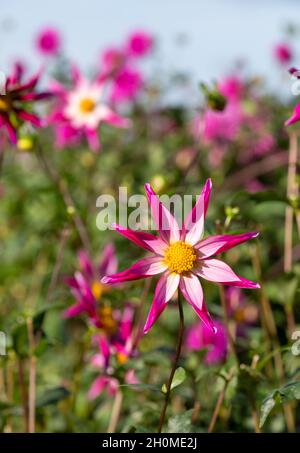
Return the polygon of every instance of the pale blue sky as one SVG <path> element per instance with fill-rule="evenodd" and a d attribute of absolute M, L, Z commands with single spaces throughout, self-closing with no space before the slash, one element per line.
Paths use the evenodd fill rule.
<path fill-rule="evenodd" d="M 271 50 L 274 43 L 282 38 L 284 26 L 291 21 L 300 21 L 300 1 L 296 0 L 110 0 L 40 0 L 0 0 L 0 23 L 6 26 L 0 30 L 0 67 L 5 69 L 12 59 L 20 57 L 34 61 L 32 43 L 34 34 L 42 25 L 54 25 L 60 28 L 65 38 L 65 47 L 68 55 L 73 59 L 80 62 L 82 68 L 92 66 L 101 49 L 106 45 L 121 42 L 130 30 L 141 27 L 153 32 L 159 39 L 163 64 L 169 70 L 174 68 L 191 72 L 196 80 L 208 80 L 229 71 L 233 61 L 241 57 L 248 57 L 250 73 L 254 71 L 271 76 L 275 68 L 272 59 Z M 176 45 L 176 36 L 182 33 L 188 35 L 189 41 L 184 47 Z"/>

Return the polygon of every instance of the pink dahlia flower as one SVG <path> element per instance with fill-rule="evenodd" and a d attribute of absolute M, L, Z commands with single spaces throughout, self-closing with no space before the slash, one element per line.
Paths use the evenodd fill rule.
<path fill-rule="evenodd" d="M 111 95 L 112 102 L 120 102 L 129 100 L 133 100 L 137 95 L 143 85 L 143 80 L 140 72 L 134 69 L 124 68 L 119 72 L 113 80 Z"/>
<path fill-rule="evenodd" d="M 98 278 L 99 274 L 103 276 L 109 273 L 117 271 L 117 261 L 113 244 L 108 244 L 103 250 L 101 260 L 96 270 L 86 252 L 82 250 L 78 253 L 79 263 L 79 270 L 75 272 L 74 276 L 65 278 L 66 283 L 70 288 L 72 293 L 76 301 L 76 303 L 69 307 L 64 313 L 64 317 L 68 318 L 77 316 L 83 313 L 87 314 L 92 323 L 98 327 L 103 327 L 108 328 L 108 316 L 104 324 L 104 313 L 100 313 L 102 309 L 98 310 L 98 303 L 103 293 L 109 289 L 107 285 L 104 285 L 99 282 Z"/>
<path fill-rule="evenodd" d="M 153 47 L 154 41 L 153 37 L 149 34 L 144 31 L 136 31 L 130 35 L 126 48 L 127 51 L 130 56 L 137 57 L 142 57 L 149 53 Z"/>
<path fill-rule="evenodd" d="M 120 116 L 111 109 L 105 102 L 103 98 L 105 81 L 97 81 L 91 82 L 82 77 L 77 68 L 73 66 L 73 88 L 67 89 L 63 85 L 56 81 L 52 82 L 51 87 L 58 97 L 58 101 L 54 109 L 48 117 L 48 122 L 53 125 L 56 133 L 56 143 L 59 148 L 67 144 L 75 144 L 84 134 L 91 149 L 95 151 L 99 150 L 100 146 L 98 131 L 99 126 L 104 123 L 117 127 L 126 128 L 131 124 L 129 120 Z"/>
<path fill-rule="evenodd" d="M 239 131 L 243 121 L 244 117 L 240 104 L 235 102 L 228 102 L 224 110 L 220 112 L 208 109 L 205 111 L 202 122 L 200 128 L 202 131 L 204 139 L 208 141 L 226 141 L 234 139 Z"/>
<path fill-rule="evenodd" d="M 217 331 L 208 311 L 204 300 L 202 287 L 198 277 L 211 281 L 227 285 L 248 288 L 259 288 L 258 284 L 239 276 L 224 262 L 213 257 L 214 256 L 250 239 L 255 237 L 259 234 L 255 232 L 233 235 L 221 235 L 213 236 L 203 239 L 204 221 L 208 206 L 212 185 L 211 180 L 208 179 L 194 207 L 185 220 L 182 228 L 180 230 L 176 220 L 161 202 L 149 184 L 144 185 L 155 222 L 160 234 L 158 237 L 147 233 L 130 230 L 118 225 L 113 226 L 121 234 L 141 247 L 152 253 L 152 256 L 140 260 L 131 267 L 121 272 L 103 277 L 101 281 L 106 284 L 116 284 L 128 281 L 151 277 L 158 274 L 162 274 L 158 282 L 150 311 L 144 329 L 145 334 L 149 331 L 175 293 L 178 288 L 185 298 L 206 326 L 210 328 L 213 332 Z"/>
<path fill-rule="evenodd" d="M 291 62 L 292 56 L 293 56 L 291 46 L 285 43 L 280 43 L 275 46 L 273 51 L 275 59 L 280 63 L 280 64 L 285 65 Z"/>
<path fill-rule="evenodd" d="M 237 101 L 241 99 L 243 93 L 244 87 L 243 83 L 242 82 L 239 77 L 234 76 L 230 76 L 230 77 L 225 78 L 218 83 L 218 88 L 221 94 L 226 97 L 227 100 L 233 101 Z"/>
<path fill-rule="evenodd" d="M 217 321 L 216 320 L 215 325 L 217 329 L 217 334 L 212 333 L 211 329 L 207 328 L 204 324 L 198 322 L 190 327 L 187 331 L 185 346 L 188 351 L 198 351 L 204 349 L 209 350 L 205 356 L 205 362 L 208 364 L 220 363 L 225 361 L 227 356 L 228 348 L 228 342 L 225 328 L 221 322 Z"/>
<path fill-rule="evenodd" d="M 39 33 L 36 38 L 36 46 L 38 50 L 42 55 L 49 56 L 54 56 L 58 54 L 61 48 L 61 37 L 59 32 L 56 28 L 50 27 L 42 29 Z"/>
<path fill-rule="evenodd" d="M 0 96 L 0 129 L 5 128 L 10 140 L 13 144 L 17 144 L 17 131 L 19 126 L 24 123 L 29 123 L 37 127 L 40 127 L 44 125 L 43 121 L 31 110 L 34 103 L 42 100 L 51 97 L 52 93 L 50 92 L 37 92 L 36 87 L 41 75 L 41 70 L 26 82 L 22 82 L 24 70 L 21 64 L 16 63 L 12 74 L 6 79 L 5 88 L 5 94 Z"/>

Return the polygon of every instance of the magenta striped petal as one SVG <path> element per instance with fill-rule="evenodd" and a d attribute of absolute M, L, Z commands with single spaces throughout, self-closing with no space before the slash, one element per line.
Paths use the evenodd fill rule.
<path fill-rule="evenodd" d="M 188 244 L 195 245 L 201 238 L 203 233 L 204 227 L 204 196 L 200 195 L 195 205 L 185 220 L 183 228 L 182 237 Z"/>
<path fill-rule="evenodd" d="M 101 277 L 105 275 L 110 275 L 116 272 L 117 270 L 118 265 L 118 261 L 115 252 L 115 248 L 113 244 L 109 242 L 104 248 L 102 254 L 102 258 L 99 269 L 100 275 Z"/>
<path fill-rule="evenodd" d="M 92 151 L 97 152 L 100 150 L 100 142 L 99 138 L 98 131 L 93 129 L 85 129 L 85 133 L 87 141 L 89 146 Z"/>
<path fill-rule="evenodd" d="M 131 121 L 130 120 L 119 115 L 110 109 L 111 108 L 105 107 L 105 112 L 100 120 L 112 126 L 118 127 L 121 128 L 127 128 L 131 125 Z"/>
<path fill-rule="evenodd" d="M 150 205 L 153 217 L 156 225 L 160 232 L 161 237 L 166 243 L 175 242 L 180 240 L 180 231 L 176 220 L 166 207 L 160 202 L 158 197 L 149 184 L 145 184 L 145 188 L 147 197 Z"/>
<path fill-rule="evenodd" d="M 85 305 L 80 302 L 75 304 L 74 304 L 65 310 L 63 314 L 63 317 L 66 318 L 76 317 L 77 316 L 85 311 Z"/>
<path fill-rule="evenodd" d="M 293 124 L 299 121 L 300 119 L 300 103 L 298 103 L 295 107 L 293 112 L 291 116 L 287 121 L 286 119 L 285 125 L 288 126 Z"/>
<path fill-rule="evenodd" d="M 199 263 L 199 266 L 195 269 L 193 271 L 195 274 L 207 280 L 220 283 L 247 288 L 260 288 L 259 284 L 240 277 L 231 269 L 229 265 L 220 260 L 214 259 L 208 259 Z"/>
<path fill-rule="evenodd" d="M 164 272 L 167 268 L 167 265 L 163 263 L 161 257 L 158 256 L 145 258 L 140 260 L 128 269 L 118 273 L 112 275 L 106 276 L 102 278 L 101 282 L 105 284 L 114 284 L 122 282 L 130 281 L 148 277 Z"/>
<path fill-rule="evenodd" d="M 207 208 L 208 210 L 209 203 L 212 187 L 212 182 L 210 178 L 208 178 L 202 190 L 201 195 L 203 195 L 204 199 L 204 217 L 206 216 Z"/>
<path fill-rule="evenodd" d="M 198 250 L 201 255 L 201 258 L 205 258 L 221 253 L 234 247 L 253 238 L 257 237 L 260 234 L 257 232 L 248 232 L 250 233 L 245 233 L 237 235 L 223 235 L 211 236 L 201 241 L 196 245 L 196 249 Z"/>
<path fill-rule="evenodd" d="M 93 275 L 93 268 L 92 263 L 86 251 L 85 250 L 81 250 L 78 252 L 78 256 L 79 264 L 80 268 L 83 272 L 88 278 L 92 279 Z"/>
<path fill-rule="evenodd" d="M 27 121 L 31 123 L 35 126 L 37 127 L 41 127 L 43 125 L 43 121 L 36 115 L 34 114 L 21 109 L 15 109 L 16 112 L 19 117 L 20 118 L 25 121 Z"/>
<path fill-rule="evenodd" d="M 144 328 L 144 333 L 147 333 L 151 328 L 160 315 L 162 313 L 168 302 L 172 297 L 177 289 L 179 284 L 180 278 L 178 274 L 173 273 L 171 274 L 164 274 L 160 279 L 157 284 L 154 297 Z"/>
<path fill-rule="evenodd" d="M 5 126 L 11 142 L 15 145 L 16 143 L 17 145 L 17 134 L 15 129 L 9 119 L 7 119 L 5 123 Z"/>
<path fill-rule="evenodd" d="M 195 245 L 200 239 L 203 233 L 205 216 L 208 207 L 211 190 L 212 186 L 211 179 L 208 179 L 205 184 L 203 189 L 195 205 L 187 217 L 184 222 L 182 233 L 182 239 L 191 244 L 191 245 Z"/>
<path fill-rule="evenodd" d="M 151 234 L 139 231 L 135 231 L 128 229 L 116 224 L 113 224 L 112 227 L 121 234 L 136 244 L 145 249 L 159 255 L 163 256 L 166 248 L 166 243 L 159 238 Z"/>
<path fill-rule="evenodd" d="M 183 295 L 187 301 L 193 308 L 196 313 L 200 318 L 205 325 L 215 333 L 217 332 L 217 330 L 206 307 L 203 296 L 203 292 L 202 287 L 197 277 L 193 273 L 185 276 L 181 277 L 180 282 L 180 289 Z"/>

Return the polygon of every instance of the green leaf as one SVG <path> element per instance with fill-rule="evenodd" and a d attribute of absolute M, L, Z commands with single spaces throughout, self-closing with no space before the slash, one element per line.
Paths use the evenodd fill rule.
<path fill-rule="evenodd" d="M 153 385 L 145 384 L 121 384 L 120 387 L 127 387 L 133 390 L 141 391 L 144 390 L 149 390 L 161 393 L 161 391 L 159 387 Z"/>
<path fill-rule="evenodd" d="M 171 385 L 171 390 L 177 387 L 182 383 L 183 383 L 186 377 L 186 372 L 184 368 L 180 367 L 178 367 L 175 372 Z M 167 393 L 167 386 L 165 383 L 162 387 L 162 391 L 163 393 Z"/>
<path fill-rule="evenodd" d="M 166 432 L 169 433 L 187 433 L 191 432 L 192 426 L 191 419 L 193 410 L 190 410 L 183 413 L 184 414 L 177 415 L 169 419 L 167 428 Z"/>
<path fill-rule="evenodd" d="M 278 389 L 275 389 L 263 402 L 261 407 L 260 426 L 261 427 L 263 426 L 268 416 L 274 407 L 285 403 L 286 402 L 296 400 L 300 400 L 300 381 L 296 382 L 292 382 Z"/>

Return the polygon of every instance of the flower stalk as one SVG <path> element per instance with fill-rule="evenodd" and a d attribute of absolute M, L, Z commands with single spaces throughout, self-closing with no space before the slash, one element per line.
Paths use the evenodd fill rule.
<path fill-rule="evenodd" d="M 164 423 L 167 408 L 169 403 L 172 383 L 176 369 L 177 369 L 178 363 L 180 356 L 182 347 L 184 332 L 184 316 L 180 290 L 178 292 L 178 300 L 179 322 L 179 328 L 178 339 L 175 358 L 172 367 L 170 375 L 168 380 L 166 392 L 165 399 L 158 426 L 158 433 L 161 433 Z"/>

